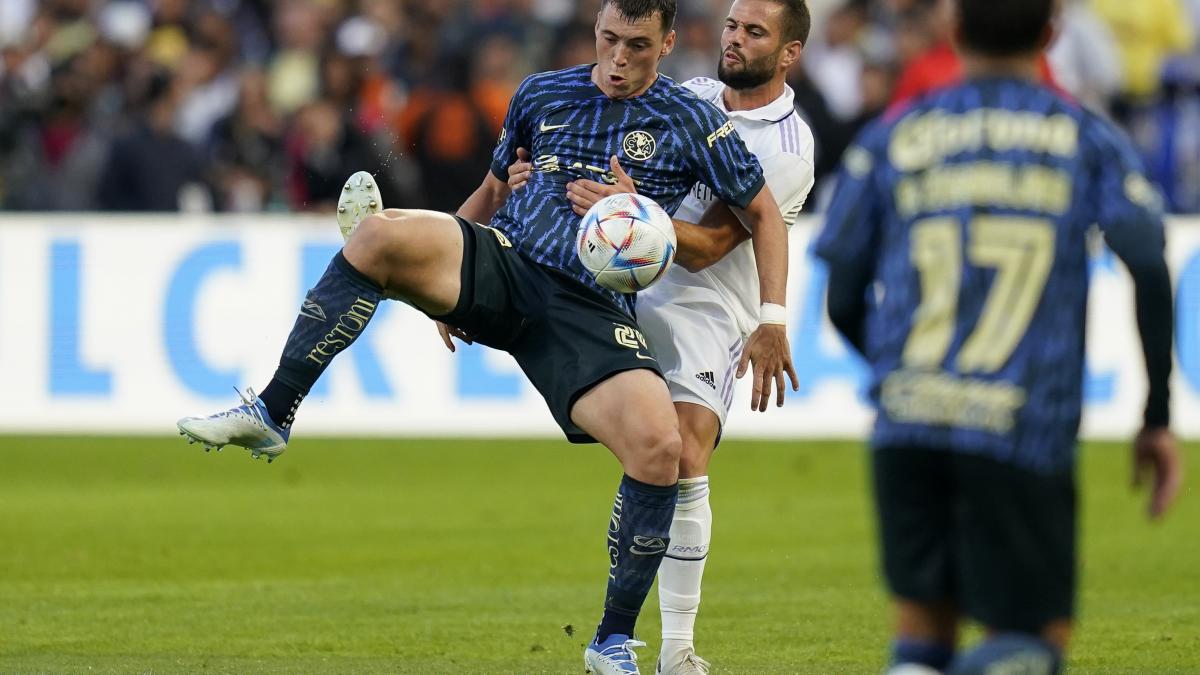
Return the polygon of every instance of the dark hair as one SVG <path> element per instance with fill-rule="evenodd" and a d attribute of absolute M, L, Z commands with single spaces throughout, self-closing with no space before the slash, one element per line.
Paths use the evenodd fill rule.
<path fill-rule="evenodd" d="M 961 42 L 964 49 L 988 56 L 1007 56 L 1031 52 L 1039 48 L 1052 18 L 1055 0 L 957 0 Z"/>
<path fill-rule="evenodd" d="M 649 18 L 656 12 L 660 13 L 662 21 L 664 35 L 672 29 L 677 11 L 677 4 L 675 0 L 602 0 L 600 10 L 609 5 L 613 5 L 621 16 L 634 21 Z"/>
<path fill-rule="evenodd" d="M 783 7 L 781 42 L 799 41 L 803 44 L 807 44 L 811 28 L 811 17 L 806 0 L 772 0 Z"/>

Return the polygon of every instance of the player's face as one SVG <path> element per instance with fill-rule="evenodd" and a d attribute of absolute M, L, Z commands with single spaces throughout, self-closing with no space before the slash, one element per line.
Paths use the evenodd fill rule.
<path fill-rule="evenodd" d="M 600 89 L 610 97 L 619 99 L 635 97 L 644 92 L 656 81 L 658 62 L 670 52 L 674 44 L 675 34 L 673 30 L 663 35 L 661 14 L 657 12 L 647 18 L 631 21 L 619 13 L 612 3 L 604 6 L 598 16 L 595 28 L 597 59 L 597 66 L 592 79 Z"/>
<path fill-rule="evenodd" d="M 736 0 L 732 5 L 723 30 L 721 44 L 722 52 L 718 67 L 718 78 L 732 89 L 748 89 L 764 85 L 778 75 L 782 74 L 799 53 L 800 46 L 798 42 L 784 43 L 781 36 L 783 5 L 767 0 Z M 795 50 L 795 56 L 790 55 L 790 50 Z"/>

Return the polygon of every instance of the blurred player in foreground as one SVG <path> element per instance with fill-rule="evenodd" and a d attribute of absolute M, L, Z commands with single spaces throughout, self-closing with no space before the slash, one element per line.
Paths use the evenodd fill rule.
<path fill-rule="evenodd" d="M 1135 478 L 1152 480 L 1149 517 L 1161 518 L 1177 494 L 1183 474 L 1179 452 L 1169 428 L 1168 381 L 1172 363 L 1172 291 L 1166 263 L 1160 202 L 1127 139 L 1110 124 L 1039 83 L 1039 56 L 1051 39 L 1054 0 L 957 0 L 957 36 L 966 82 L 926 94 L 866 129 L 844 158 L 843 172 L 815 252 L 829 263 L 828 312 L 836 328 L 868 360 L 877 419 L 871 440 L 873 480 L 884 573 L 898 612 L 891 661 L 894 673 L 1059 673 L 1073 624 L 1076 582 L 1076 437 L 1080 418 L 1088 273 L 1087 231 L 1096 223 L 1132 275 L 1149 388 L 1143 426 L 1133 443 Z M 986 628 L 982 643 L 956 657 L 959 619 L 965 615 Z"/>
<path fill-rule="evenodd" d="M 698 180 L 712 186 L 720 199 L 743 212 L 752 229 L 763 303 L 783 304 L 786 291 L 787 231 L 758 164 L 721 112 L 657 73 L 657 64 L 673 47 L 675 0 L 604 0 L 595 26 L 598 63 L 527 77 L 512 99 L 490 173 L 455 215 L 401 209 L 378 214 L 378 193 L 368 174 L 356 174 L 346 186 L 342 215 L 354 234 L 305 299 L 273 379 L 258 398 L 248 394 L 243 405 L 211 416 L 179 420 L 180 432 L 210 448 L 233 443 L 272 457 L 284 451 L 296 408 L 331 361 L 360 335 L 384 298 L 399 298 L 491 347 L 510 352 L 546 402 L 570 441 L 604 443 L 625 469 L 606 533 L 609 566 L 603 618 L 584 654 L 586 670 L 606 674 L 637 673 L 634 625 L 670 540 L 681 445 L 676 416 L 661 372 L 632 314 L 632 299 L 601 288 L 579 263 L 573 249 L 578 218 L 566 196 L 566 183 L 584 176 L 605 177 L 611 159 L 621 154 L 646 195 L 672 212 Z M 748 348 L 757 383 L 781 382 L 792 365 L 784 326 L 759 326 Z M 545 164 L 527 188 L 514 196 L 505 181 L 517 147 L 530 147 Z M 755 401 L 765 406 L 771 390 L 763 385 Z"/>
<path fill-rule="evenodd" d="M 728 212 L 720 221 L 728 227 L 695 227 L 715 201 L 711 189 L 699 182 L 674 215 L 680 241 L 692 241 L 703 257 L 682 258 L 659 283 L 637 296 L 637 317 L 663 369 L 678 417 L 683 446 L 679 469 L 679 495 L 671 528 L 671 545 L 658 572 L 663 644 L 656 671 L 668 675 L 707 673 L 710 665 L 694 653 L 694 626 L 701 597 L 702 576 L 711 541 L 712 513 L 709 501 L 708 466 L 731 406 L 743 345 L 760 322 L 784 321 L 781 307 L 759 307 L 758 277 L 749 232 Z M 793 90 L 784 83 L 789 68 L 798 59 L 809 32 L 810 18 L 805 0 L 735 0 L 725 20 L 717 72 L 720 81 L 699 77 L 682 84 L 723 111 L 761 164 L 768 184 L 788 227 L 793 224 L 813 184 L 813 137 L 795 110 Z M 617 186 L 583 179 L 567 184 L 568 195 L 580 215 L 602 197 L 621 191 L 637 191 L 617 165 Z M 518 191 L 531 179 L 534 166 L 524 160 L 510 167 L 509 186 Z"/>

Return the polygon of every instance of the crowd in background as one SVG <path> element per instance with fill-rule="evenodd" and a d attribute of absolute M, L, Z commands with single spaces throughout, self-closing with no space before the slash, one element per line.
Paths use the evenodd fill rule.
<path fill-rule="evenodd" d="M 594 61 L 594 0 L 5 0 L 0 3 L 0 207 L 6 210 L 296 211 L 332 209 L 345 176 L 363 168 L 377 175 L 388 204 L 454 210 L 482 180 L 512 92 L 527 73 Z M 1200 0 L 1064 0 L 1059 37 L 1047 59 L 1054 83 L 1122 124 L 1134 137 L 1173 211 L 1200 212 L 1200 56 L 1195 37 L 1200 27 Z M 937 82 L 952 68 L 950 0 L 809 0 L 816 21 L 802 61 L 789 76 L 800 110 L 817 139 L 818 196 L 856 132 L 888 106 Z M 678 45 L 661 70 L 677 80 L 715 73 L 722 22 L 730 0 L 687 0 L 679 3 Z"/>

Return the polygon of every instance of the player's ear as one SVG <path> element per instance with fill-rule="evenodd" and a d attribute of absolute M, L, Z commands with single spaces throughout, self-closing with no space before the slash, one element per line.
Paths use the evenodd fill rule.
<path fill-rule="evenodd" d="M 797 40 L 795 40 L 786 44 L 783 49 L 779 63 L 785 71 L 787 70 L 799 60 L 803 49 L 803 43 Z"/>
<path fill-rule="evenodd" d="M 664 57 L 671 53 L 675 44 L 676 32 L 672 29 L 667 34 L 664 40 L 663 46 L 660 54 L 660 58 Z"/>

